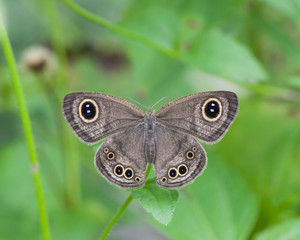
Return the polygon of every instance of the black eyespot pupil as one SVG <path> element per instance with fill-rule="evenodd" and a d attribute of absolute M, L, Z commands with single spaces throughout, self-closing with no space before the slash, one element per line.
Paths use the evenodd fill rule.
<path fill-rule="evenodd" d="M 129 170 L 126 170 L 125 174 L 129 179 L 132 175 L 132 171 L 128 169 Z"/>
<path fill-rule="evenodd" d="M 163 178 L 162 181 L 165 182 L 166 182 L 166 178 Z"/>
<path fill-rule="evenodd" d="M 139 182 L 141 180 L 138 178 L 136 178 L 136 181 Z"/>
<path fill-rule="evenodd" d="M 188 155 L 189 158 L 193 158 L 194 156 L 195 155 L 191 152 L 189 152 Z"/>
<path fill-rule="evenodd" d="M 96 108 L 94 104 L 88 101 L 84 103 L 83 104 L 81 108 L 81 113 L 84 118 L 89 120 L 94 118 L 96 114 Z"/>
<path fill-rule="evenodd" d="M 169 171 L 171 172 L 169 173 L 171 177 L 175 177 L 176 175 L 176 170 L 173 169 Z"/>
<path fill-rule="evenodd" d="M 180 174 L 184 174 L 188 171 L 187 170 L 185 166 L 181 166 L 180 168 L 179 166 L 179 172 Z"/>
<path fill-rule="evenodd" d="M 217 102 L 213 100 L 211 101 L 209 101 L 205 106 L 205 113 L 207 117 L 211 118 L 215 118 L 219 115 L 220 111 L 220 107 L 218 103 L 219 102 Z"/>
<path fill-rule="evenodd" d="M 117 169 L 115 171 L 117 175 L 122 175 L 123 171 L 123 168 L 119 166 L 115 168 Z"/>
<path fill-rule="evenodd" d="M 113 158 L 113 154 L 111 152 L 108 156 L 109 158 Z"/>

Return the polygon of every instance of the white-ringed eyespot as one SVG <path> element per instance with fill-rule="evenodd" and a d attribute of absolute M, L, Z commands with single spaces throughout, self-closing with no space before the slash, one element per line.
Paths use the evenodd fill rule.
<path fill-rule="evenodd" d="M 204 103 L 202 107 L 202 114 L 205 120 L 213 122 L 213 121 L 217 121 L 220 117 L 222 113 L 222 105 L 220 101 L 216 98 L 208 98 Z"/>
<path fill-rule="evenodd" d="M 94 100 L 90 99 L 83 99 L 79 105 L 79 113 L 80 117 L 84 122 L 89 123 L 93 122 L 98 118 L 99 110 L 97 103 Z"/>
<path fill-rule="evenodd" d="M 177 167 L 178 173 L 180 176 L 184 176 L 188 173 L 188 169 L 186 165 L 184 164 L 182 164 Z"/>
<path fill-rule="evenodd" d="M 170 168 L 168 172 L 168 174 L 169 178 L 174 179 L 178 176 L 178 172 L 176 168 L 172 167 L 174 168 Z"/>
<path fill-rule="evenodd" d="M 103 152 L 106 153 L 108 153 L 109 152 L 109 148 L 104 148 Z"/>
<path fill-rule="evenodd" d="M 119 177 L 121 177 L 122 176 L 124 171 L 124 167 L 121 165 L 119 164 L 115 166 L 114 171 L 115 175 Z"/>
<path fill-rule="evenodd" d="M 109 160 L 113 160 L 115 158 L 115 154 L 113 152 L 109 152 L 107 155 L 107 159 Z"/>
<path fill-rule="evenodd" d="M 187 151 L 186 156 L 188 159 L 194 159 L 195 155 L 196 154 L 192 151 Z"/>
<path fill-rule="evenodd" d="M 124 171 L 124 177 L 127 179 L 131 179 L 133 177 L 134 173 L 132 168 L 126 168 Z"/>

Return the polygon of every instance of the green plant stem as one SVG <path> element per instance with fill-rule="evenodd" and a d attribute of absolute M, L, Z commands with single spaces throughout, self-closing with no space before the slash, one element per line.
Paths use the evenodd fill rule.
<path fill-rule="evenodd" d="M 133 199 L 133 197 L 131 193 L 128 198 L 125 201 L 121 207 L 113 218 L 109 224 L 106 228 L 101 237 L 100 240 L 105 240 L 107 237 L 109 233 L 113 227 L 114 225 L 125 210 Z"/>
<path fill-rule="evenodd" d="M 73 10 L 83 17 L 108 29 L 122 36 L 138 41 L 155 49 L 169 56 L 170 57 L 175 58 L 179 57 L 177 51 L 170 49 L 168 49 L 146 37 L 133 31 L 123 28 L 106 20 L 99 16 L 95 15 L 80 7 L 72 2 L 68 0 L 61 0 Z"/>
<path fill-rule="evenodd" d="M 126 209 L 130 203 L 133 199 L 133 195 L 131 194 L 130 194 L 121 207 L 116 214 L 112 219 L 104 231 L 101 237 L 100 236 L 100 240 L 105 240 L 110 232 L 114 225 L 122 214 Z M 148 165 L 145 176 L 145 183 L 151 169 L 151 165 Z"/>
<path fill-rule="evenodd" d="M 13 86 L 15 90 L 19 107 L 25 135 L 28 148 L 32 171 L 38 205 L 40 217 L 42 232 L 44 240 L 50 240 L 50 231 L 48 221 L 48 219 L 43 193 L 37 155 L 31 126 L 30 119 L 26 105 L 25 99 L 22 88 L 18 73 L 16 64 L 11 46 L 11 45 L 5 28 L 0 15 L 0 37 L 2 45 L 11 74 L 13 83 Z"/>

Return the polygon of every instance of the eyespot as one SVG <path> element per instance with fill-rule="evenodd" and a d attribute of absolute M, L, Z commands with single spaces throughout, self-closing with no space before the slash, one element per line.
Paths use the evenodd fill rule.
<path fill-rule="evenodd" d="M 118 165 L 115 166 L 114 171 L 115 175 L 118 175 L 116 176 L 121 177 L 122 176 L 124 171 L 124 167 L 123 166 L 118 164 Z"/>
<path fill-rule="evenodd" d="M 104 148 L 103 152 L 104 150 L 104 153 L 108 153 L 109 152 L 109 148 Z"/>
<path fill-rule="evenodd" d="M 82 120 L 85 122 L 89 123 L 94 121 L 97 119 L 99 112 L 98 106 L 96 102 L 93 100 L 89 99 L 85 99 L 80 103 L 79 108 L 79 114 Z"/>
<path fill-rule="evenodd" d="M 202 107 L 202 114 L 205 120 L 211 121 L 215 121 L 219 119 L 222 113 L 222 105 L 220 101 L 216 98 L 209 98 L 209 99 L 205 101 Z"/>
<path fill-rule="evenodd" d="M 184 164 L 180 164 L 182 165 L 179 165 L 177 169 L 178 169 L 178 173 L 180 176 L 184 176 L 188 173 L 188 169 L 186 165 Z"/>
<path fill-rule="evenodd" d="M 113 152 L 109 152 L 107 155 L 107 159 L 109 160 L 113 160 L 115 158 L 115 154 Z"/>
<path fill-rule="evenodd" d="M 124 173 L 124 177 L 127 179 L 131 179 L 132 178 L 134 174 L 132 168 L 126 168 Z"/>
<path fill-rule="evenodd" d="M 174 179 L 178 176 L 178 172 L 176 168 L 170 168 L 168 172 L 168 176 L 172 179 Z"/>
<path fill-rule="evenodd" d="M 140 182 L 141 180 L 141 178 L 137 177 L 135 179 L 136 182 Z"/>
<path fill-rule="evenodd" d="M 197 150 L 197 148 L 196 147 L 192 147 L 192 151 L 196 152 Z"/>
<path fill-rule="evenodd" d="M 189 151 L 186 153 L 186 157 L 189 159 L 194 159 L 195 155 L 193 151 Z"/>
<path fill-rule="evenodd" d="M 160 179 L 164 184 L 167 180 L 167 179 L 168 178 L 164 177 Z"/>

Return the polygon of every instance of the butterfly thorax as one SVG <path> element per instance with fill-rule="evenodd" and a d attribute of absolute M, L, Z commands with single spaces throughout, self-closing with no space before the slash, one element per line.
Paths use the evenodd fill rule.
<path fill-rule="evenodd" d="M 154 140 L 155 132 L 155 124 L 156 120 L 155 118 L 154 111 L 151 110 L 151 107 L 148 107 L 147 111 L 146 111 L 144 119 L 145 129 L 145 153 L 146 159 L 148 163 L 153 163 L 155 159 L 155 155 L 156 151 L 155 146 L 155 138 Z"/>

